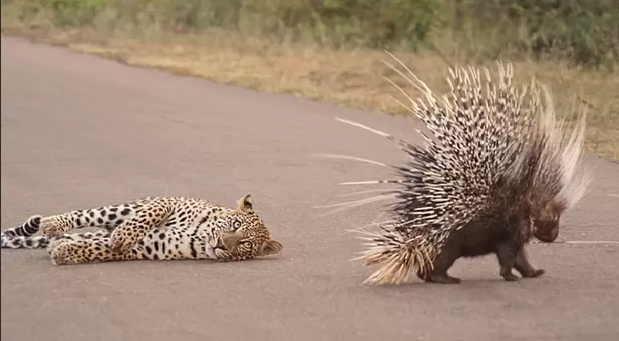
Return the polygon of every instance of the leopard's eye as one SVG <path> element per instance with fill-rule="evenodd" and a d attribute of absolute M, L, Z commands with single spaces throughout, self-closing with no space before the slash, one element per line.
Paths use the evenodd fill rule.
<path fill-rule="evenodd" d="M 246 241 L 242 243 L 243 246 L 247 248 L 252 248 L 252 243 L 248 241 Z"/>
<path fill-rule="evenodd" d="M 238 220 L 234 220 L 232 225 L 235 230 L 240 228 L 241 226 L 241 222 Z"/>

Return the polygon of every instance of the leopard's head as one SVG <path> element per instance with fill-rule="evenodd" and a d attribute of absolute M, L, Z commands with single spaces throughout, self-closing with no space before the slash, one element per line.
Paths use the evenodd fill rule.
<path fill-rule="evenodd" d="M 279 253 L 283 247 L 280 242 L 270 237 L 270 232 L 260 217 L 254 212 L 252 204 L 250 200 L 250 193 L 237 200 L 237 207 L 221 218 L 222 229 L 221 240 L 225 248 L 219 255 L 222 258 L 234 261 L 252 259 L 258 257 L 266 256 Z"/>

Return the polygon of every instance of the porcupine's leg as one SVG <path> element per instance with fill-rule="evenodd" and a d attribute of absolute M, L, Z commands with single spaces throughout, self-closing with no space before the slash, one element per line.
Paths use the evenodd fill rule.
<path fill-rule="evenodd" d="M 536 269 L 529 263 L 528 256 L 524 247 L 523 247 L 517 256 L 515 261 L 514 268 L 521 274 L 523 278 L 533 278 L 538 277 L 544 274 L 546 270 L 540 269 Z"/>
<path fill-rule="evenodd" d="M 424 281 L 429 283 L 452 284 L 457 284 L 461 283 L 461 279 L 455 277 L 449 276 L 447 272 L 450 268 L 460 256 L 459 249 L 454 247 L 445 247 L 443 251 L 436 256 L 433 262 L 433 268 L 429 269 L 425 272 L 418 272 L 417 276 Z"/>
<path fill-rule="evenodd" d="M 507 281 L 517 281 L 518 277 L 512 273 L 512 269 L 514 268 L 518 254 L 520 253 L 523 248 L 522 246 L 520 247 L 515 246 L 513 242 L 509 241 L 500 244 L 497 246 L 496 253 L 498 260 L 500 268 L 499 274 Z"/>

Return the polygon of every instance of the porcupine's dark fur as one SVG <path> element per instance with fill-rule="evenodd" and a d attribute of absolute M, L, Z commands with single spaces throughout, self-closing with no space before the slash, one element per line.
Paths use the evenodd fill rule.
<path fill-rule="evenodd" d="M 349 183 L 345 184 L 390 183 L 400 184 L 403 188 L 390 192 L 397 202 L 392 208 L 394 219 L 388 224 L 383 224 L 381 233 L 364 232 L 367 249 L 361 254 L 366 264 L 382 264 L 381 268 L 365 281 L 370 284 L 403 283 L 413 270 L 424 282 L 459 283 L 460 279 L 449 276 L 447 271 L 458 258 L 480 256 L 494 253 L 498 259 L 501 276 L 507 281 L 517 280 L 511 269 L 515 269 L 524 277 L 539 277 L 545 270 L 535 268 L 529 263 L 525 248 L 532 236 L 550 243 L 558 236 L 560 215 L 580 199 L 588 183 L 587 172 L 579 170 L 580 156 L 584 133 L 584 114 L 580 117 L 569 139 L 564 140 L 562 128 L 555 123 L 553 107 L 542 107 L 539 84 L 535 82 L 521 90 L 512 85 L 513 72 L 510 64 L 506 67 L 499 63 L 499 84 L 492 86 L 488 70 L 484 70 L 489 86 L 483 94 L 479 69 L 474 68 L 450 70 L 451 97 L 436 98 L 428 87 L 407 69 L 408 75 L 390 66 L 425 94 L 425 100 L 412 101 L 412 110 L 435 136 L 435 141 L 425 136 L 428 144 L 425 148 L 414 146 L 384 133 L 351 121 L 339 120 L 374 132 L 395 142 L 409 157 L 409 162 L 403 167 L 393 167 L 400 179 Z M 544 87 L 548 106 L 552 103 Z"/>

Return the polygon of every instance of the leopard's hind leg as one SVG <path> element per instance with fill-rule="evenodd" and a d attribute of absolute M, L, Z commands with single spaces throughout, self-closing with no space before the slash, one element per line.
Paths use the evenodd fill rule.
<path fill-rule="evenodd" d="M 60 236 L 69 232 L 72 230 L 91 227 L 96 228 L 105 229 L 111 232 L 112 231 L 127 220 L 135 216 L 144 206 L 150 202 L 151 198 L 149 197 L 121 204 L 101 206 L 96 208 L 81 210 L 74 210 L 61 214 L 49 216 L 41 218 L 40 225 L 40 229 L 45 236 L 52 237 Z"/>
<path fill-rule="evenodd" d="M 99 239 L 109 237 L 111 233 L 110 231 L 103 229 L 92 232 L 74 233 L 68 234 L 64 234 L 60 236 L 51 238 L 47 245 L 46 249 L 49 255 L 51 251 L 56 247 L 61 244 L 73 241 L 79 239 Z M 38 238 L 49 238 L 44 236 Z"/>

